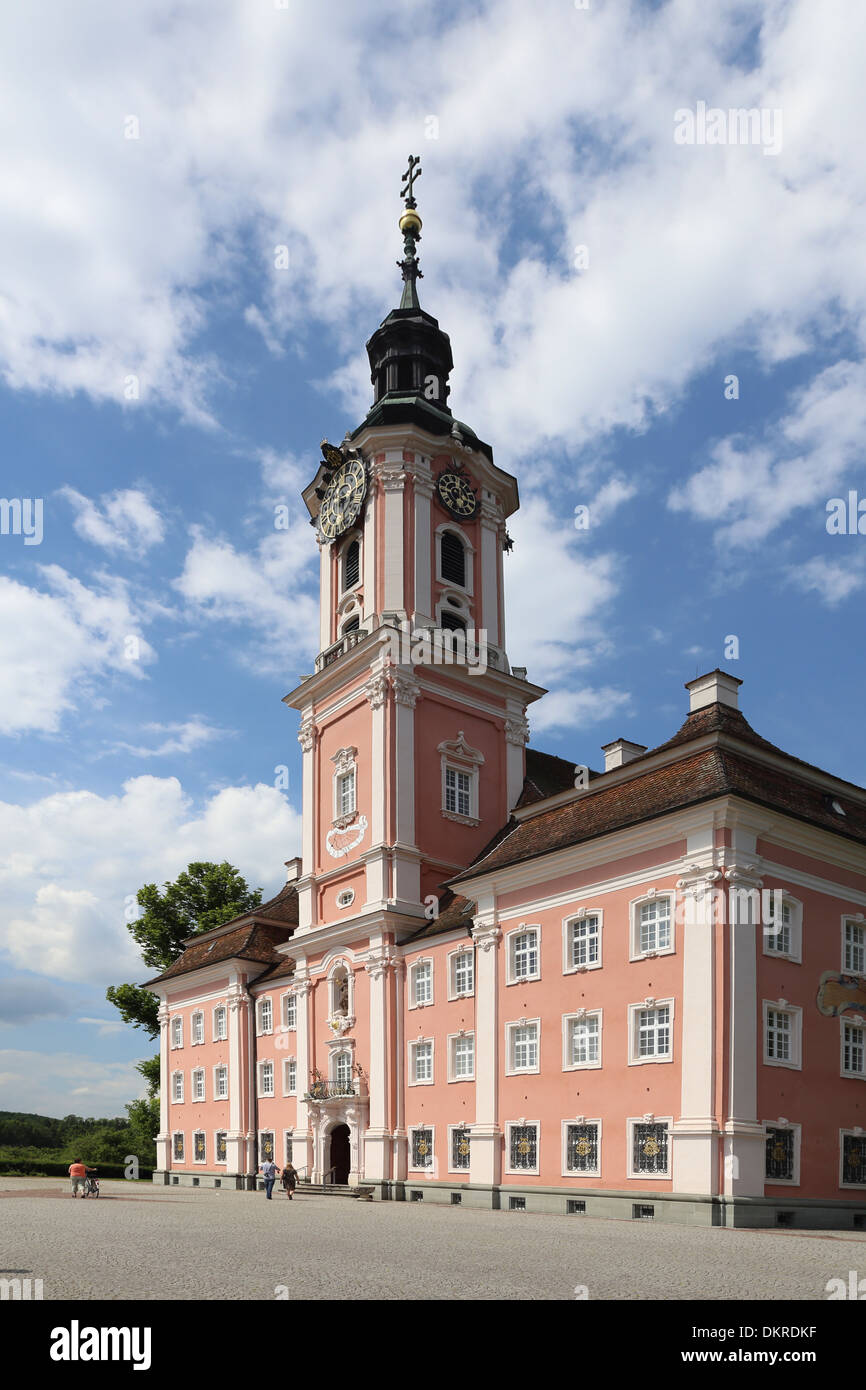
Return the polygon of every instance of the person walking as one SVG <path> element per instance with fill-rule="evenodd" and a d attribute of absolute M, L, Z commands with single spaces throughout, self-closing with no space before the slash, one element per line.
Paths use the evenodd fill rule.
<path fill-rule="evenodd" d="M 75 1197 L 79 1195 L 83 1197 L 86 1195 L 85 1183 L 87 1173 L 96 1170 L 88 1168 L 80 1159 L 75 1159 L 69 1166 L 68 1172 L 71 1180 L 72 1190 L 72 1196 Z"/>
<path fill-rule="evenodd" d="M 266 1196 L 268 1200 L 272 1200 L 272 1193 L 275 1181 L 279 1171 L 272 1159 L 267 1159 L 260 1169 L 263 1176 Z"/>
<path fill-rule="evenodd" d="M 297 1181 L 297 1171 L 293 1166 L 291 1162 L 288 1162 L 282 1171 L 281 1184 L 289 1199 L 292 1200 Z"/>

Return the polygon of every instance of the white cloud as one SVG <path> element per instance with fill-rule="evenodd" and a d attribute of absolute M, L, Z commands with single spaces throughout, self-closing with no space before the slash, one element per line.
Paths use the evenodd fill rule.
<path fill-rule="evenodd" d="M 850 595 L 863 587 L 866 580 L 863 560 L 831 561 L 822 556 L 813 558 L 787 570 L 790 583 L 804 591 L 816 593 L 820 599 L 830 607 L 834 607 Z"/>
<path fill-rule="evenodd" d="M 192 860 L 230 860 L 251 884 L 275 892 L 282 880 L 282 863 L 297 851 L 299 815 L 278 790 L 266 784 L 223 788 L 197 808 L 188 800 L 178 779 L 141 776 L 125 781 L 121 795 L 103 796 L 87 791 L 55 793 L 25 807 L 0 802 L 0 842 L 5 847 L 0 872 L 0 950 L 14 966 L 57 978 L 101 985 L 145 978 L 146 974 L 125 924 L 124 914 L 142 883 L 171 881 Z"/>
<path fill-rule="evenodd" d="M 629 694 L 609 686 L 599 688 L 585 687 L 575 690 L 559 689 L 551 692 L 537 705 L 530 708 L 530 719 L 533 730 L 538 732 L 557 727 L 563 727 L 578 730 L 610 720 L 616 713 L 628 711 L 632 700 Z M 604 734 L 604 741 L 608 742 L 619 736 L 615 730 L 607 729 Z"/>
<path fill-rule="evenodd" d="M 26 1025 L 37 1020 L 67 1016 L 72 1011 L 66 991 L 41 979 L 26 976 L 0 977 L 0 1026 Z"/>
<path fill-rule="evenodd" d="M 185 721 L 173 723 L 149 723 L 142 726 L 145 732 L 168 735 L 154 746 L 136 745 L 123 742 L 114 746 L 119 749 L 141 758 L 166 756 L 176 754 L 186 754 L 203 745 L 229 735 L 230 731 L 211 724 L 204 717 L 196 715 Z"/>
<path fill-rule="evenodd" d="M 4 1103 L 9 1109 L 29 1113 L 60 1116 L 71 1112 L 100 1117 L 123 1116 L 126 1103 L 145 1094 L 146 1087 L 133 1061 L 110 1062 L 76 1053 L 40 1052 L 8 1049 L 0 1051 L 0 1084 L 3 1088 Z"/>
<path fill-rule="evenodd" d="M 86 1017 L 81 1017 L 76 1020 L 77 1023 L 95 1027 L 99 1037 L 110 1036 L 125 1032 L 129 1026 L 120 1019 L 110 1019 Z"/>
<path fill-rule="evenodd" d="M 134 555 L 141 555 L 164 539 L 165 529 L 163 519 L 142 491 L 135 489 L 123 489 L 102 496 L 98 504 L 67 485 L 59 492 L 68 499 L 75 512 L 74 526 L 77 532 L 85 539 L 108 550 L 129 552 Z"/>

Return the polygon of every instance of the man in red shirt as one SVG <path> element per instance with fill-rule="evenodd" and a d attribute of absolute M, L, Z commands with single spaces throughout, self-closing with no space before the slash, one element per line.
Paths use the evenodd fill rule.
<path fill-rule="evenodd" d="M 81 1189 L 81 1196 L 85 1196 L 84 1189 L 84 1183 L 87 1172 L 96 1170 L 90 1169 L 79 1159 L 75 1159 L 69 1167 L 69 1174 L 72 1184 L 72 1193 L 73 1197 L 79 1195 L 79 1186 Z"/>

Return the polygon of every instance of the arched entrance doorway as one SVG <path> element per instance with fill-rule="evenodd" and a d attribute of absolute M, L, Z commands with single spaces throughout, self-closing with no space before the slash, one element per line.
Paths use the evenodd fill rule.
<path fill-rule="evenodd" d="M 330 1131 L 330 1142 L 329 1167 L 333 1170 L 331 1174 L 331 1181 L 340 1184 L 348 1184 L 350 1168 L 350 1132 L 348 1124 L 342 1123 L 337 1125 Z"/>

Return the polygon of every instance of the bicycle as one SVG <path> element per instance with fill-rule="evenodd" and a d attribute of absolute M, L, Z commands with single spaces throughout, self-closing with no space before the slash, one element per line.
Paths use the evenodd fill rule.
<path fill-rule="evenodd" d="M 84 1187 L 84 1194 L 85 1198 L 89 1196 L 99 1197 L 99 1184 L 98 1177 L 94 1174 L 89 1173 L 85 1176 Z"/>

